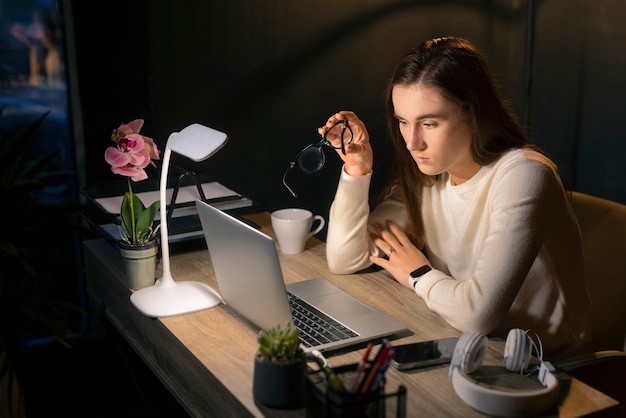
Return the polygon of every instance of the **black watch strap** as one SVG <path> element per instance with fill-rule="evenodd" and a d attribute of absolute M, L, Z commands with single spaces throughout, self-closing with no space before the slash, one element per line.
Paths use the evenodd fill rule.
<path fill-rule="evenodd" d="M 425 265 L 411 272 L 409 276 L 409 283 L 412 288 L 415 288 L 415 285 L 420 277 L 426 273 L 432 270 L 432 269 L 429 265 Z"/>

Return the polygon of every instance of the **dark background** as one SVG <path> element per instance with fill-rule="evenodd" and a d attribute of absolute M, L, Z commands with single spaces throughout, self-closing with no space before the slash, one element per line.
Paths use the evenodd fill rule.
<path fill-rule="evenodd" d="M 85 146 L 78 165 L 83 185 L 111 179 L 102 155 L 111 128 L 138 117 L 146 119 L 145 134 L 154 137 L 162 149 L 168 135 L 196 121 L 228 133 L 228 146 L 196 169 L 214 174 L 220 181 L 258 200 L 267 209 L 295 205 L 326 215 L 335 190 L 339 170 L 338 157 L 327 151 L 327 166 L 318 174 L 308 176 L 294 172 L 289 177 L 300 196 L 295 201 L 281 185 L 282 174 L 290 160 L 303 146 L 318 140 L 316 130 L 330 114 L 343 109 L 353 110 L 366 122 L 376 151 L 375 189 L 381 185 L 389 169 L 391 155 L 383 115 L 384 89 L 392 70 L 404 53 L 426 38 L 455 35 L 468 38 L 488 55 L 488 59 L 505 94 L 527 126 L 532 139 L 549 152 L 560 168 L 564 180 L 571 189 L 626 203 L 626 166 L 622 162 L 626 153 L 626 120 L 623 116 L 626 92 L 626 29 L 622 23 L 626 13 L 626 3 L 620 0 L 582 1 L 559 0 L 543 1 L 415 1 L 395 0 L 309 1 L 189 0 L 178 2 L 159 0 L 126 2 L 115 0 L 99 4 L 94 15 L 88 2 L 70 2 L 74 28 L 77 86 L 82 129 L 75 130 L 75 140 Z"/>

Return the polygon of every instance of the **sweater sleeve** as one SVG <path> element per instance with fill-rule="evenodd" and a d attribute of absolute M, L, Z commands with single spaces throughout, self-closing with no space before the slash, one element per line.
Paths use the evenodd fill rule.
<path fill-rule="evenodd" d="M 364 176 L 351 176 L 342 169 L 341 175 L 335 197 L 330 209 L 326 244 L 327 260 L 331 272 L 338 274 L 350 274 L 368 267 L 372 264 L 369 259 L 370 254 L 381 255 L 380 251 L 372 242 L 369 236 L 370 231 L 374 231 L 371 225 L 375 222 L 383 223 L 388 219 L 392 219 L 401 226 L 406 225 L 406 211 L 402 203 L 393 192 L 370 214 L 369 197 L 369 189 L 371 178 L 371 173 Z"/>
<path fill-rule="evenodd" d="M 426 274 L 416 283 L 415 292 L 423 298 L 431 310 L 435 311 L 454 327 L 465 332 L 475 331 L 487 334 L 497 328 L 511 307 L 541 249 L 553 219 L 556 197 L 562 192 L 550 166 L 532 160 L 524 160 L 504 168 L 489 180 L 490 185 L 483 189 L 484 207 L 466 220 L 474 228 L 466 228 L 474 234 L 441 237 L 441 249 L 448 252 L 441 255 L 443 260 L 449 260 L 444 266 L 436 261 L 440 254 L 435 254 L 431 260 L 437 269 Z M 446 222 L 431 215 L 430 220 L 434 222 Z"/>

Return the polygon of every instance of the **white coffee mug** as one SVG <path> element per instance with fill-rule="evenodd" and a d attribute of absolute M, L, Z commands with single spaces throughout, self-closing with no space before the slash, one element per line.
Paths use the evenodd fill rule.
<path fill-rule="evenodd" d="M 303 252 L 307 241 L 312 236 L 322 230 L 325 225 L 325 219 L 320 215 L 314 215 L 309 210 L 296 208 L 287 208 L 272 212 L 271 217 L 271 221 L 281 252 L 287 254 L 297 254 Z M 315 220 L 319 221 L 319 225 L 313 230 L 311 229 Z"/>

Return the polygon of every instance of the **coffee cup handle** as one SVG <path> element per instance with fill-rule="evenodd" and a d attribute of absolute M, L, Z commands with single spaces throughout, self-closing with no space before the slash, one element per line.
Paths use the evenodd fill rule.
<path fill-rule="evenodd" d="M 313 217 L 313 221 L 312 223 L 314 224 L 316 220 L 319 221 L 319 225 L 312 231 L 310 232 L 308 236 L 309 238 L 321 231 L 325 225 L 325 221 L 323 217 L 320 215 L 314 215 Z"/>

